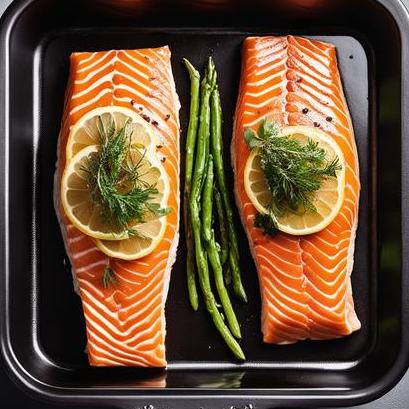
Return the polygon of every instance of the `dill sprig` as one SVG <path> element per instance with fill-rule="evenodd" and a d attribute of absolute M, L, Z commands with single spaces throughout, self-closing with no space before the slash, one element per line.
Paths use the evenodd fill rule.
<path fill-rule="evenodd" d="M 110 266 L 106 266 L 104 269 L 102 277 L 102 281 L 104 289 L 108 289 L 109 285 L 114 285 L 119 283 L 115 270 Z"/>
<path fill-rule="evenodd" d="M 132 128 L 129 121 L 120 129 L 116 132 L 113 120 L 105 124 L 99 116 L 98 127 L 100 139 L 100 148 L 98 152 L 89 158 L 82 169 L 86 172 L 92 201 L 100 207 L 104 222 L 116 233 L 124 232 L 130 235 L 138 235 L 138 231 L 129 226 L 143 222 L 147 213 L 159 217 L 168 213 L 169 209 L 161 208 L 159 204 L 153 201 L 158 193 L 155 185 L 150 185 L 142 180 L 143 174 L 141 169 L 146 151 L 142 151 L 136 161 L 131 154 L 131 145 Z M 132 149 L 138 149 L 134 145 Z"/>
<path fill-rule="evenodd" d="M 329 161 L 325 150 L 319 147 L 318 142 L 308 139 L 305 145 L 290 136 L 280 136 L 278 126 L 273 122 L 266 120 L 261 120 L 257 133 L 249 128 L 245 130 L 244 137 L 250 149 L 259 149 L 261 167 L 265 174 L 271 197 L 269 205 L 269 216 L 274 222 L 275 216 L 279 216 L 287 212 L 296 212 L 317 211 L 313 202 L 315 193 L 320 189 L 325 179 L 335 177 L 337 171 L 341 169 L 338 156 Z M 258 217 L 255 221 L 257 227 L 264 226 L 264 230 L 270 234 L 274 231 L 273 225 L 267 222 L 265 217 Z"/>

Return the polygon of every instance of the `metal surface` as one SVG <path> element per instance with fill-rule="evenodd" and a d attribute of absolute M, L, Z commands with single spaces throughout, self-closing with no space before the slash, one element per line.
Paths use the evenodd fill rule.
<path fill-rule="evenodd" d="M 114 25 L 124 25 L 123 29 L 87 30 L 87 23 L 109 25 L 103 10 L 87 15 L 88 21 L 71 15 L 62 6 L 51 24 L 47 19 L 53 6 L 39 12 L 32 6 L 24 11 L 31 14 L 17 22 L 10 41 L 14 41 L 4 61 L 11 66 L 10 77 L 16 77 L 17 66 L 21 71 L 18 82 L 9 81 L 7 90 L 11 102 L 5 118 L 10 162 L 5 175 L 12 175 L 8 198 L 11 205 L 26 197 L 24 205 L 10 209 L 11 233 L 8 249 L 16 256 L 20 246 L 27 252 L 34 243 L 33 257 L 27 265 L 27 255 L 8 259 L 13 272 L 9 279 L 9 306 L 19 305 L 19 310 L 8 311 L 12 319 L 2 329 L 10 329 L 9 345 L 2 343 L 14 373 L 34 393 L 50 399 L 78 402 L 101 402 L 128 407 L 152 402 L 160 406 L 166 401 L 174 407 L 244 405 L 251 402 L 260 407 L 283 404 L 313 406 L 367 400 L 389 388 L 398 379 L 406 364 L 405 331 L 399 332 L 407 311 L 406 298 L 400 299 L 400 283 L 405 289 L 406 281 L 401 267 L 390 255 L 399 257 L 399 220 L 404 219 L 399 207 L 391 201 L 400 199 L 399 181 L 400 165 L 396 160 L 406 146 L 400 144 L 406 129 L 399 127 L 400 109 L 405 112 L 405 104 L 401 104 L 399 87 L 401 83 L 400 58 L 406 55 L 406 39 L 395 31 L 393 19 L 380 9 L 368 10 L 379 14 L 384 25 L 376 28 L 355 26 L 326 28 L 321 15 L 317 14 L 315 31 L 311 32 L 304 21 L 293 31 L 308 34 L 326 34 L 339 30 L 330 40 L 337 43 L 342 75 L 357 134 L 363 178 L 369 191 L 363 190 L 354 283 L 359 315 L 364 322 L 364 329 L 353 337 L 327 343 L 303 343 L 285 350 L 263 346 L 259 340 L 257 285 L 251 260 L 243 260 L 253 304 L 239 310 L 246 322 L 249 363 L 232 371 L 226 352 L 210 326 L 205 313 L 196 318 L 189 314 L 184 288 L 179 284 L 183 279 L 183 253 L 174 269 L 171 292 L 167 312 L 169 329 L 168 346 L 171 363 L 167 378 L 168 390 L 135 391 L 150 377 L 163 382 L 163 374 L 130 370 L 92 370 L 87 367 L 82 349 L 84 342 L 79 302 L 72 293 L 68 270 L 64 272 L 62 247 L 52 215 L 50 179 L 55 158 L 55 147 L 67 70 L 66 58 L 71 50 L 150 46 L 164 42 L 171 43 L 175 59 L 187 54 L 199 63 L 212 50 L 222 69 L 222 94 L 229 95 L 237 87 L 240 41 L 246 33 L 285 32 L 285 18 L 277 30 L 269 28 L 261 17 L 258 28 L 237 29 L 237 19 L 229 30 L 203 28 L 200 32 L 191 29 L 181 35 L 179 30 L 128 29 L 125 16 L 119 15 Z M 173 60 L 179 93 L 184 102 L 187 97 L 187 83 L 182 68 Z M 193 322 L 197 344 L 183 337 L 187 330 L 180 325 L 180 315 L 185 313 L 185 322 Z M 390 2 L 399 26 L 405 31 L 406 16 L 395 2 Z M 375 189 L 376 173 L 379 173 L 379 194 L 373 204 L 367 194 Z M 231 117 L 236 95 L 225 99 L 227 118 Z M 376 274 L 377 260 L 372 258 L 377 248 L 381 249 L 379 287 Z M 374 236 L 375 223 L 372 217 L 379 215 L 380 239 Z M 37 186 L 34 205 L 28 200 L 32 185 Z M 32 216 L 35 234 L 30 242 L 31 222 L 24 209 Z M 159 16 L 152 26 L 161 27 L 163 16 Z M 379 44 L 382 30 L 386 33 L 385 44 Z M 40 28 L 35 23 L 40 15 L 44 26 Z M 372 108 L 368 119 L 368 95 Z M 182 125 L 186 120 L 186 112 L 182 111 Z M 225 124 L 227 133 L 231 124 L 228 119 Z M 377 157 L 380 163 L 379 168 L 373 166 Z M 367 84 L 367 58 L 370 66 Z M 248 251 L 242 239 L 243 254 Z M 18 108 L 19 122 L 13 114 Z M 22 165 L 27 174 L 18 173 Z M 203 368 L 214 368 L 211 372 L 203 372 Z M 203 361 L 197 362 L 198 350 Z M 376 105 L 380 108 L 377 122 Z M 205 337 L 210 343 L 200 343 Z M 380 211 L 372 214 L 377 205 Z M 55 26 L 61 19 L 63 26 Z M 226 389 L 212 390 L 216 386 Z"/>

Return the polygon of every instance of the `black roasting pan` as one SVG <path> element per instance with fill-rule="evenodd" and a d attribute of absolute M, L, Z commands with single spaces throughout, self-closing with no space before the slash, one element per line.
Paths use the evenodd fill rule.
<path fill-rule="evenodd" d="M 22 0 L 13 2 L 1 20 L 0 63 L 0 327 L 1 352 L 10 375 L 24 391 L 41 399 L 63 403 L 124 408 L 187 409 L 250 408 L 344 406 L 370 401 L 388 391 L 401 377 L 409 363 L 409 267 L 408 258 L 409 126 L 409 14 L 400 0 L 265 0 L 239 1 L 227 0 L 165 1 L 143 0 Z M 240 72 L 240 47 L 245 36 L 290 33 L 322 39 L 336 44 L 342 78 L 355 129 L 360 161 L 362 189 L 353 275 L 353 288 L 362 330 L 346 338 L 330 341 L 307 341 L 285 347 L 262 344 L 260 330 L 260 302 L 256 272 L 243 231 L 240 226 L 241 266 L 250 301 L 248 305 L 236 305 L 243 331 L 243 347 L 249 359 L 243 364 L 235 364 L 203 308 L 195 314 L 188 305 L 185 280 L 185 247 L 183 230 L 172 277 L 166 311 L 168 328 L 167 343 L 169 366 L 167 370 L 128 368 L 90 368 L 85 353 L 85 332 L 80 301 L 73 291 L 70 270 L 52 203 L 56 148 L 68 71 L 68 56 L 74 51 L 151 47 L 168 44 L 172 51 L 172 63 L 182 107 L 180 116 L 182 129 L 187 130 L 189 83 L 181 60 L 184 55 L 200 68 L 211 53 L 218 69 L 225 118 L 224 127 L 227 145 L 230 138 Z"/>

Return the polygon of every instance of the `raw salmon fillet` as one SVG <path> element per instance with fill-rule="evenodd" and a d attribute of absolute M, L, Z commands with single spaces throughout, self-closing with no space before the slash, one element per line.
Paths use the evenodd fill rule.
<path fill-rule="evenodd" d="M 81 297 L 85 319 L 88 342 L 87 346 L 89 361 L 92 366 L 135 366 L 162 367 L 166 366 L 165 349 L 165 317 L 164 313 L 171 268 L 175 260 L 179 227 L 179 101 L 176 93 L 170 62 L 170 52 L 167 46 L 154 49 L 128 50 L 114 50 L 90 53 L 86 52 L 72 53 L 70 60 L 70 70 L 61 130 L 59 140 L 57 169 L 55 180 L 55 203 L 66 247 L 72 266 L 74 281 Z M 168 204 L 173 210 L 167 217 L 167 228 L 163 240 L 151 254 L 133 261 L 111 260 L 96 247 L 92 238 L 82 233 L 69 222 L 59 201 L 59 186 L 65 163 L 65 148 L 70 128 L 85 114 L 95 108 L 111 105 L 127 107 L 140 113 L 155 129 L 161 142 L 160 154 L 167 160 L 163 163 L 170 180 L 171 191 Z M 104 290 L 102 272 L 109 262 L 115 270 L 119 283 Z"/>
<path fill-rule="evenodd" d="M 235 173 L 235 196 L 258 272 L 262 303 L 261 325 L 264 342 L 278 344 L 292 343 L 305 339 L 330 339 L 348 335 L 361 327 L 354 309 L 350 276 L 353 264 L 355 233 L 357 228 L 359 193 L 360 189 L 358 160 L 353 129 L 338 70 L 335 47 L 331 44 L 299 37 L 285 36 L 281 37 L 251 37 L 244 40 L 240 91 L 236 111 L 232 150 L 232 160 Z M 330 134 L 341 147 L 346 161 L 346 177 L 345 198 L 340 212 L 326 229 L 308 236 L 293 236 L 281 233 L 274 237 L 266 236 L 253 224 L 256 211 L 245 192 L 243 174 L 249 151 L 243 136 L 246 126 L 256 130 L 261 118 L 269 118 L 281 126 L 290 125 L 315 126 Z"/>

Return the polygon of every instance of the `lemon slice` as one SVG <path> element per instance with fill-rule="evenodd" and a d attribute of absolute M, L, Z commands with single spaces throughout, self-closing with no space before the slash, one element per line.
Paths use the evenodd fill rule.
<path fill-rule="evenodd" d="M 140 145 L 149 149 L 153 147 L 157 144 L 158 138 L 152 126 L 146 121 L 136 112 L 125 107 L 109 106 L 97 108 L 87 113 L 79 119 L 75 125 L 71 129 L 68 138 L 66 148 L 66 159 L 68 163 L 74 155 L 84 148 L 90 145 L 99 145 L 101 121 L 106 130 L 111 126 L 114 126 L 116 132 L 123 127 L 127 120 L 131 121 L 132 128 L 131 143 L 136 145 Z"/>
<path fill-rule="evenodd" d="M 167 226 L 166 215 L 146 222 L 138 224 L 134 228 L 138 234 L 125 240 L 96 240 L 97 247 L 103 252 L 110 257 L 126 260 L 135 260 L 150 254 L 159 244 L 163 238 Z"/>
<path fill-rule="evenodd" d="M 344 199 L 345 181 L 345 162 L 343 153 L 338 144 L 334 141 L 332 137 L 324 132 L 307 126 L 287 126 L 281 130 L 279 136 L 288 136 L 297 140 L 303 144 L 307 143 L 308 139 L 318 142 L 320 148 L 325 149 L 327 161 L 330 161 L 337 157 L 342 168 L 337 171 L 337 177 L 324 179 L 321 188 L 316 192 L 312 201 L 317 211 L 292 212 L 290 211 L 286 212 L 282 215 L 276 217 L 277 228 L 282 231 L 294 235 L 305 235 L 315 233 L 327 227 L 334 219 L 339 212 Z M 250 154 L 247 160 L 244 172 L 244 184 L 245 190 L 250 200 L 257 210 L 262 214 L 268 214 L 267 207 L 271 200 L 271 196 L 265 175 L 261 167 L 260 157 L 258 149 L 253 149 Z"/>
<path fill-rule="evenodd" d="M 65 213 L 72 223 L 81 231 L 85 234 L 97 239 L 112 240 L 123 240 L 129 238 L 127 233 L 113 228 L 112 224 L 108 223 L 103 216 L 102 207 L 93 201 L 91 195 L 87 179 L 87 173 L 84 167 L 87 163 L 94 155 L 98 154 L 98 145 L 90 145 L 77 153 L 67 165 L 64 171 L 61 183 L 61 200 Z M 139 181 L 147 186 L 151 186 L 155 185 L 158 191 L 151 203 L 157 202 L 161 205 L 166 204 L 169 193 L 169 182 L 166 172 L 161 163 L 154 154 L 147 151 L 142 151 L 135 149 L 128 155 L 127 160 L 135 163 L 139 163 L 138 167 Z M 161 223 L 166 223 L 165 217 L 159 219 Z M 150 214 L 148 211 L 146 215 L 146 220 L 149 221 Z"/>
<path fill-rule="evenodd" d="M 145 222 L 136 224 L 132 228 L 138 234 L 123 240 L 96 240 L 95 242 L 98 248 L 108 256 L 125 260 L 132 260 L 141 258 L 151 253 L 159 244 L 163 238 L 167 225 L 167 215 L 159 217 L 148 213 L 145 216 Z M 144 156 L 140 171 L 143 181 L 156 187 L 158 193 L 152 201 L 152 203 L 157 203 L 162 209 L 167 207 L 170 190 L 169 180 L 161 162 L 152 157 L 146 158 Z"/>

